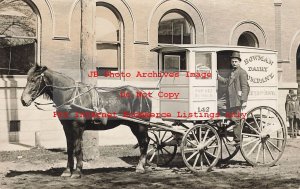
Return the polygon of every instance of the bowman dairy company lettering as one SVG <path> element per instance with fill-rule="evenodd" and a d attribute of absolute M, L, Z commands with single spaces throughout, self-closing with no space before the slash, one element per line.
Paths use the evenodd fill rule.
<path fill-rule="evenodd" d="M 269 58 L 262 55 L 253 55 L 255 56 L 251 56 L 248 58 L 244 59 L 244 61 L 245 65 L 249 64 L 249 63 L 258 61 L 260 62 L 264 62 L 270 65 L 273 65 L 274 62 Z"/>
<path fill-rule="evenodd" d="M 276 82 L 275 73 L 277 68 L 273 62 L 277 60 L 271 57 L 273 56 L 263 55 L 261 55 L 245 54 L 246 56 L 248 55 L 248 57 L 244 57 L 244 62 L 246 72 L 247 70 L 248 75 L 248 79 L 250 83 L 259 84 L 266 83 L 270 84 Z"/>

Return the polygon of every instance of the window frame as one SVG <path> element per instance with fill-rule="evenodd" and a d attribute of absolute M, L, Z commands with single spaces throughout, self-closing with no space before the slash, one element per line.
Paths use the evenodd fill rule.
<path fill-rule="evenodd" d="M 157 43 L 160 44 L 164 45 L 165 44 L 170 44 L 174 45 L 179 44 L 194 44 L 195 42 L 195 27 L 193 22 L 190 16 L 184 12 L 179 10 L 169 10 L 171 11 L 167 11 L 160 19 L 158 23 L 157 34 Z M 181 43 L 174 43 L 173 38 L 173 30 L 172 33 L 172 43 L 160 43 L 159 40 L 159 32 L 160 24 L 161 20 L 167 15 L 172 13 L 174 13 L 178 14 L 183 17 L 188 24 L 189 24 L 190 34 L 190 43 L 182 43 L 184 40 L 181 41 Z M 174 28 L 173 25 L 173 20 L 172 23 L 172 28 Z M 183 34 L 182 35 L 183 37 Z"/>
<path fill-rule="evenodd" d="M 259 48 L 259 43 L 258 39 L 256 35 L 250 31 L 246 31 L 242 33 L 241 33 L 239 37 L 238 36 L 237 45 L 240 46 L 246 46 L 244 45 L 240 45 L 239 42 L 241 37 L 244 36 L 247 40 L 247 41 L 249 45 L 249 38 L 250 39 L 254 42 L 254 46 L 248 45 L 245 45 L 249 47 L 254 47 Z"/>
<path fill-rule="evenodd" d="M 96 2 L 96 8 L 101 6 L 110 10 L 115 16 L 118 22 L 119 29 L 118 36 L 118 40 L 114 41 L 104 40 L 95 40 L 95 45 L 96 51 L 97 53 L 97 46 L 100 45 L 109 45 L 116 46 L 117 48 L 117 67 L 107 66 L 106 67 L 100 66 L 96 66 L 96 69 L 98 74 L 98 78 L 103 79 L 111 79 L 120 80 L 123 78 L 119 77 L 105 77 L 105 76 L 100 74 L 100 73 L 104 73 L 106 70 L 102 71 L 104 70 L 98 71 L 101 69 L 106 69 L 111 71 L 111 73 L 121 73 L 123 69 L 123 49 L 124 43 L 123 45 L 124 33 L 124 23 L 122 18 L 120 14 L 113 6 L 109 5 L 110 4 Z M 97 64 L 97 61 L 95 57 L 95 64 Z M 97 32 L 96 30 L 95 28 L 95 32 Z"/>
<path fill-rule="evenodd" d="M 40 63 L 41 57 L 40 49 L 41 45 L 40 36 L 41 24 L 41 20 L 40 15 L 38 10 L 33 3 L 29 2 L 25 0 L 20 0 L 28 6 L 34 14 L 36 18 L 35 29 L 35 36 L 31 36 L 15 35 L 6 35 L 2 34 L 0 35 L 0 39 L 33 39 L 34 41 L 34 53 L 35 55 L 34 60 L 34 64 L 42 64 Z M 26 74 L 11 74 L 7 73 L 9 74 L 0 74 L 0 76 L 26 76 Z M 11 59 L 9 64 L 8 67 L 9 68 L 0 68 L 1 69 L 7 69 L 9 73 L 10 71 L 11 70 L 16 70 L 14 69 L 10 69 L 10 67 Z M 11 58 L 11 50 L 10 52 L 10 60 Z M 10 46 L 9 46 L 7 47 L 12 47 Z"/>

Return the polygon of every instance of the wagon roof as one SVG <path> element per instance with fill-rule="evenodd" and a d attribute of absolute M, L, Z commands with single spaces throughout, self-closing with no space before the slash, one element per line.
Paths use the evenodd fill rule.
<path fill-rule="evenodd" d="M 277 51 L 269 49 L 258 48 L 254 47 L 240 46 L 220 45 L 209 44 L 209 45 L 202 44 L 204 45 L 196 44 L 180 44 L 176 45 L 170 44 L 163 44 L 165 45 L 160 45 L 150 50 L 153 52 L 169 51 L 176 50 L 181 50 L 202 49 L 206 49 L 204 50 L 210 49 L 213 51 L 232 50 L 243 52 L 245 52 L 250 51 L 248 52 L 258 51 L 271 52 L 276 53 Z"/>

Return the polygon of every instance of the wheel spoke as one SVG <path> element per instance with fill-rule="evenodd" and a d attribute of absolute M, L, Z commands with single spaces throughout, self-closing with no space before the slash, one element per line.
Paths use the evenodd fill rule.
<path fill-rule="evenodd" d="M 195 132 L 192 131 L 193 136 L 197 143 L 198 145 L 199 143 L 197 136 L 196 138 Z"/>
<path fill-rule="evenodd" d="M 284 140 L 282 141 L 286 140 L 284 138 L 280 138 L 270 137 L 270 139 L 280 140 Z"/>
<path fill-rule="evenodd" d="M 208 129 L 205 134 L 205 137 L 204 135 L 203 141 L 205 141 L 210 130 L 211 129 Z"/>
<path fill-rule="evenodd" d="M 253 112 L 251 112 L 251 114 L 254 119 L 255 123 L 258 127 L 260 132 L 261 132 L 261 129 L 257 121 L 255 115 L 254 117 Z"/>
<path fill-rule="evenodd" d="M 149 160 L 151 163 L 156 153 L 156 150 L 152 155 L 150 159 Z"/>
<path fill-rule="evenodd" d="M 260 127 L 262 131 L 262 108 L 260 108 Z"/>
<path fill-rule="evenodd" d="M 203 156 L 204 155 L 200 154 L 200 160 L 201 170 L 203 170 Z"/>
<path fill-rule="evenodd" d="M 202 127 L 200 125 L 199 129 L 200 131 L 199 136 L 199 140 L 197 141 L 202 141 Z"/>
<path fill-rule="evenodd" d="M 244 147 L 252 143 L 260 140 L 260 138 L 257 138 L 253 140 L 248 142 L 249 143 L 244 144 L 243 147 Z"/>
<path fill-rule="evenodd" d="M 272 159 L 274 160 L 274 157 L 267 143 L 265 143 L 268 151 L 270 154 Z"/>
<path fill-rule="evenodd" d="M 229 155 L 231 155 L 230 150 L 229 150 L 227 145 L 225 141 L 224 142 L 224 138 L 223 137 L 224 145 Z"/>
<path fill-rule="evenodd" d="M 256 158 L 256 162 L 258 162 L 259 155 L 260 153 L 261 143 L 259 143 L 257 154 Z"/>
<path fill-rule="evenodd" d="M 157 159 L 156 163 L 158 166 L 159 162 L 160 154 L 159 155 L 159 150 L 157 150 L 157 156 L 156 161 Z"/>
<path fill-rule="evenodd" d="M 218 146 L 211 146 L 207 147 L 208 149 L 213 148 L 218 148 Z"/>
<path fill-rule="evenodd" d="M 184 153 L 192 152 L 197 151 L 199 150 L 196 148 L 186 148 L 185 150 L 184 148 Z"/>
<path fill-rule="evenodd" d="M 193 143 L 189 140 L 187 138 L 187 142 L 188 142 L 196 147 L 197 147 L 197 145 Z"/>
<path fill-rule="evenodd" d="M 209 155 L 215 157 L 216 158 L 218 157 L 214 155 L 207 151 L 206 150 L 207 155 L 208 153 Z"/>
<path fill-rule="evenodd" d="M 208 146 L 208 145 L 212 140 L 216 139 L 216 138 L 215 134 L 214 136 L 208 139 L 207 142 L 205 142 L 204 146 Z"/>
<path fill-rule="evenodd" d="M 161 149 L 164 150 L 170 155 L 172 155 L 167 149 L 163 148 Z"/>
<path fill-rule="evenodd" d="M 266 125 L 267 127 L 268 123 L 270 116 L 270 110 L 268 110 L 267 117 L 265 125 Z"/>
<path fill-rule="evenodd" d="M 167 142 L 170 138 L 171 140 L 173 136 L 169 136 L 168 138 L 161 142 Z"/>
<path fill-rule="evenodd" d="M 155 144 L 156 142 L 156 141 L 150 137 L 149 136 L 150 140 L 152 140 Z"/>
<path fill-rule="evenodd" d="M 260 134 L 256 129 L 252 127 L 249 123 L 245 122 L 250 128 L 258 134 Z"/>
<path fill-rule="evenodd" d="M 200 154 L 199 152 L 196 157 L 194 162 L 193 167 L 195 167 L 199 158 Z"/>
<path fill-rule="evenodd" d="M 259 138 L 261 136 L 258 135 L 245 133 L 242 133 L 242 135 L 254 137 Z"/>
<path fill-rule="evenodd" d="M 162 142 L 167 132 L 165 131 L 161 139 Z"/>
<path fill-rule="evenodd" d="M 151 148 L 151 149 L 147 151 L 147 154 L 154 150 L 154 148 Z"/>
<path fill-rule="evenodd" d="M 275 148 L 276 148 L 280 153 L 281 151 L 276 145 L 271 142 L 272 141 L 267 140 L 267 142 L 268 142 Z"/>
<path fill-rule="evenodd" d="M 187 161 L 188 161 L 192 158 L 198 153 L 200 152 L 198 150 L 196 151 L 188 158 L 187 157 Z"/>
<path fill-rule="evenodd" d="M 248 153 L 247 156 L 249 156 L 255 149 L 260 142 L 259 140 Z"/>
<path fill-rule="evenodd" d="M 262 146 L 263 148 L 263 162 L 265 165 L 265 147 L 264 142 Z"/>
<path fill-rule="evenodd" d="M 206 152 L 203 154 L 206 160 L 210 167 L 211 164 L 209 160 L 206 155 Z"/>

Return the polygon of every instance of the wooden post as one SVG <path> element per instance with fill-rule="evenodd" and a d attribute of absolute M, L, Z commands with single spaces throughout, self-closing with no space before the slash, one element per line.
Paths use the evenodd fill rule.
<path fill-rule="evenodd" d="M 94 8 L 96 5 L 94 0 L 81 0 L 81 55 L 80 59 L 81 79 L 82 82 L 92 85 L 92 86 L 96 84 L 96 78 L 88 78 L 88 72 L 95 69 L 93 61 L 95 41 L 94 28 Z M 98 145 L 99 143 L 99 137 L 98 132 L 93 131 L 85 131 L 83 135 L 83 157 L 84 161 L 96 159 L 99 155 Z"/>

